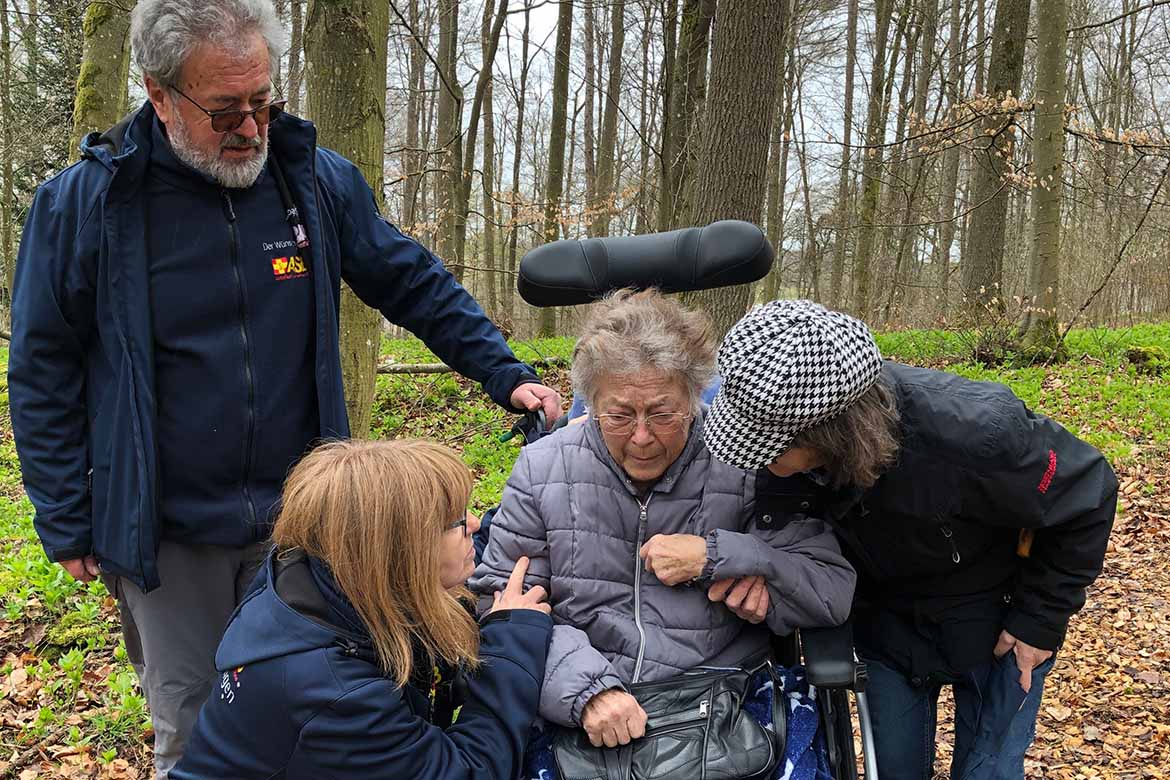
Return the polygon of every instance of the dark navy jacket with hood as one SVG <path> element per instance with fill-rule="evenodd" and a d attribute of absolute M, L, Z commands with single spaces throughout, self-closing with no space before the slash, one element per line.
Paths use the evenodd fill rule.
<path fill-rule="evenodd" d="M 171 462 L 219 456 L 190 441 L 173 441 L 161 434 L 156 321 L 152 307 L 151 222 L 161 217 L 152 204 L 150 167 L 157 115 L 149 103 L 102 137 L 92 133 L 83 145 L 84 159 L 40 187 L 26 219 L 15 282 L 9 372 L 11 416 L 26 489 L 36 509 L 36 530 L 52 561 L 96 555 L 104 571 L 127 578 L 149 591 L 160 584 L 156 555 L 164 530 L 160 451 L 167 447 Z M 286 114 L 269 127 L 269 151 L 279 162 L 309 238 L 307 265 L 312 292 L 310 376 L 318 420 L 306 434 L 337 438 L 348 434 L 338 343 L 339 286 L 343 278 L 364 302 L 415 333 L 446 363 L 482 384 L 494 401 L 505 406 L 516 385 L 538 380 L 531 368 L 518 361 L 474 300 L 429 252 L 382 219 L 359 169 L 336 153 L 317 147 L 313 125 Z M 238 545 L 267 536 L 269 518 L 241 511 L 219 516 L 197 532 L 198 541 Z M 289 355 L 258 351 L 253 343 L 251 351 L 236 349 L 222 356 L 236 376 L 278 374 Z M 258 400 L 242 389 L 220 387 L 222 373 L 212 371 L 186 393 L 192 416 L 206 411 L 199 402 L 232 391 L 251 415 Z M 247 483 L 247 463 L 263 462 L 270 446 L 240 430 L 235 462 L 241 463 L 239 480 L 215 487 L 235 496 Z M 227 249 L 233 214 L 227 203 L 217 218 Z M 164 227 L 189 227 L 192 214 L 178 208 Z"/>
<path fill-rule="evenodd" d="M 378 668 L 373 648 L 355 613 L 321 563 L 303 556 L 283 561 L 272 555 L 229 624 L 215 658 L 220 679 L 204 706 L 182 760 L 170 773 L 171 780 L 320 780 L 324 778 L 424 778 L 431 780 L 510 780 L 517 775 L 536 711 L 552 622 L 549 616 L 533 610 L 502 611 L 485 617 L 480 630 L 480 671 L 462 679 L 461 708 L 454 723 L 440 729 L 426 684 L 408 684 L 400 688 Z M 429 664 L 411 679 L 428 678 Z"/>

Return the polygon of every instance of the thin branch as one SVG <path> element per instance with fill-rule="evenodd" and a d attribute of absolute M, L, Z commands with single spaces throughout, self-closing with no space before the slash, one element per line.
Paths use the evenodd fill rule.
<path fill-rule="evenodd" d="M 1170 172 L 1170 161 L 1168 161 L 1153 193 L 1132 233 L 1121 246 L 1114 261 L 1102 281 L 1070 319 L 1060 337 L 1060 342 L 1064 341 L 1076 321 L 1087 309 L 1107 285 L 1115 271 L 1121 263 L 1129 246 L 1140 232 L 1156 200 L 1158 195 Z"/>

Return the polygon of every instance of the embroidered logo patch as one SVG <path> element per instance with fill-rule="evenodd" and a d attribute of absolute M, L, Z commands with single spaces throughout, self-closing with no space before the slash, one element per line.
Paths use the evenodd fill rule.
<path fill-rule="evenodd" d="M 1057 456 L 1054 450 L 1050 449 L 1048 457 L 1048 466 L 1040 482 L 1036 488 L 1041 494 L 1045 494 L 1049 488 L 1057 467 Z"/>
<path fill-rule="evenodd" d="M 309 275 L 306 262 L 299 256 L 292 256 L 290 257 L 278 257 L 271 260 L 274 277 L 277 281 L 282 281 L 290 279 L 303 278 Z"/>

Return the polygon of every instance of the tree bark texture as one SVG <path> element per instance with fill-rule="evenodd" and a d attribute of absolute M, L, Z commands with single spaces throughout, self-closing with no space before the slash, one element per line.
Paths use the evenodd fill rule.
<path fill-rule="evenodd" d="M 829 305 L 834 308 L 844 308 L 847 304 L 843 286 L 845 263 L 848 243 L 853 233 L 850 227 L 853 209 L 849 208 L 851 144 L 853 119 L 854 75 L 856 68 L 858 0 L 849 0 L 847 15 L 846 63 L 843 110 L 843 132 L 836 207 L 837 227 L 830 281 Z"/>
<path fill-rule="evenodd" d="M 884 140 L 885 114 L 882 108 L 886 85 L 886 46 L 895 0 L 877 0 L 875 7 L 875 35 L 866 126 L 865 145 L 862 156 L 862 192 L 859 219 L 858 242 L 853 265 L 853 293 L 852 310 L 863 319 L 869 316 L 871 275 L 876 235 L 875 224 L 881 192 L 881 180 L 879 173 L 883 156 L 881 145 Z"/>
<path fill-rule="evenodd" d="M 986 321 L 989 311 L 1003 311 L 1003 263 L 1006 229 L 1006 218 L 1009 201 L 1004 173 L 1015 150 L 1015 112 L 996 111 L 984 118 L 982 136 L 975 142 L 970 199 L 972 211 L 969 227 L 970 239 L 961 267 L 962 285 L 967 307 L 976 322 Z M 1029 15 L 1030 0 L 1000 0 L 997 5 L 993 36 L 991 60 L 987 75 L 989 95 L 996 104 L 1008 97 L 1019 95 Z"/>
<path fill-rule="evenodd" d="M 624 0 L 615 0 L 610 8 L 611 18 L 611 45 L 608 66 L 608 75 L 604 92 L 604 108 L 597 165 L 596 197 L 598 201 L 591 216 L 590 235 L 603 236 L 608 234 L 612 210 L 616 199 L 615 165 L 619 101 L 621 96 L 622 82 L 623 53 L 625 38 Z"/>
<path fill-rule="evenodd" d="M 73 115 L 73 128 L 69 143 L 69 161 L 74 162 L 80 158 L 80 142 L 91 131 L 103 131 L 114 125 L 126 112 L 130 47 L 128 38 L 130 18 L 133 3 L 116 4 L 103 0 L 91 0 L 86 10 L 82 27 L 84 36 L 83 53 L 76 86 Z"/>
<path fill-rule="evenodd" d="M 309 8 L 305 33 L 309 102 L 318 131 L 318 141 L 356 163 L 373 192 L 380 209 L 383 201 L 383 159 L 389 6 L 377 0 L 314 0 Z M 340 352 L 351 435 L 363 439 L 369 431 L 379 349 L 381 314 L 365 306 L 347 286 L 343 288 L 340 315 Z"/>
<path fill-rule="evenodd" d="M 3 292 L 3 307 L 5 312 L 9 312 L 12 286 L 15 273 L 16 257 L 14 242 L 14 211 L 16 207 L 13 179 L 13 156 L 14 152 L 13 129 L 15 121 L 13 113 L 10 94 L 12 82 L 11 35 L 9 24 L 7 0 L 0 0 L 0 52 L 3 83 L 0 83 L 0 136 L 2 163 L 3 187 L 0 217 L 0 250 L 2 257 L 5 286 Z"/>
<path fill-rule="evenodd" d="M 728 218 L 760 223 L 764 201 L 769 139 L 783 59 L 776 46 L 775 31 L 781 29 L 785 18 L 786 0 L 765 0 L 751 4 L 728 0 L 720 0 L 716 14 L 719 21 L 714 44 L 709 101 L 705 109 L 700 158 L 704 163 L 698 174 L 693 220 L 698 226 Z M 711 315 L 718 335 L 723 336 L 748 308 L 750 287 L 744 285 L 687 294 L 688 304 L 704 309 Z M 755 74 L 751 80 L 743 77 L 748 72 Z"/>
<path fill-rule="evenodd" d="M 571 50 L 573 5 L 572 0 L 563 0 L 559 6 L 552 97 L 552 117 L 549 136 L 547 182 L 545 192 L 543 237 L 545 242 L 555 241 L 559 237 L 566 140 L 569 69 Z M 539 332 L 542 337 L 555 335 L 555 309 L 547 307 L 541 310 Z"/>
<path fill-rule="evenodd" d="M 1032 217 L 1033 237 L 1030 256 L 1027 304 L 1023 313 L 1022 340 L 1031 347 L 1050 350 L 1057 346 L 1060 281 L 1061 241 L 1061 206 L 1063 190 L 1064 116 L 1066 85 L 1067 26 L 1068 10 L 1067 0 L 1037 0 L 1037 17 L 1045 21 L 1038 25 L 1038 47 L 1034 117 Z"/>
<path fill-rule="evenodd" d="M 463 179 L 462 107 L 463 95 L 457 75 L 457 61 L 459 0 L 440 0 L 439 13 L 439 50 L 438 54 L 439 84 L 436 133 L 442 172 L 436 178 L 435 205 L 439 232 L 436 241 L 440 258 L 446 263 L 453 265 L 453 274 L 461 283 L 463 275 L 463 260 L 459 253 L 459 223 L 464 216 L 459 214 Z"/>

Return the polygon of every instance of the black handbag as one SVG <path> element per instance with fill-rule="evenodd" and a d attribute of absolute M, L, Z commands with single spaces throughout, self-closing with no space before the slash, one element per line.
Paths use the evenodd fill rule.
<path fill-rule="evenodd" d="M 584 730 L 561 728 L 553 738 L 553 753 L 560 780 L 654 780 L 661 777 L 682 780 L 764 780 L 770 778 L 783 754 L 784 730 L 784 707 L 778 705 L 779 693 L 773 693 L 773 732 L 763 727 L 743 707 L 754 672 L 743 669 L 726 670 L 699 670 L 656 682 L 630 685 L 629 691 L 647 714 L 646 735 L 626 745 L 613 748 L 592 746 Z"/>

